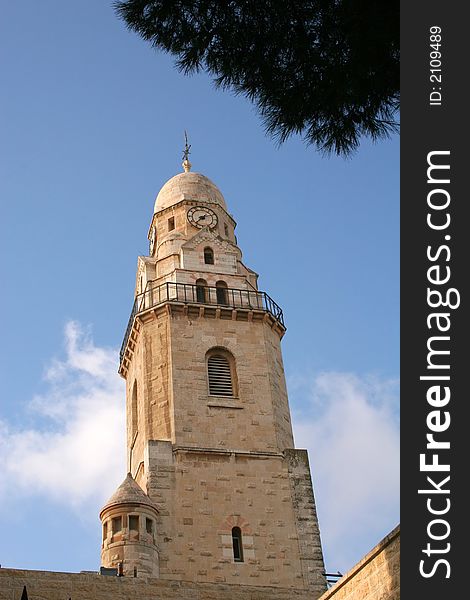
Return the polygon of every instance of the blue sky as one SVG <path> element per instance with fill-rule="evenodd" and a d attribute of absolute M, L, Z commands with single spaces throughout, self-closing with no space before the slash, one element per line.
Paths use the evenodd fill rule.
<path fill-rule="evenodd" d="M 186 78 L 174 68 L 171 60 L 125 29 L 108 2 L 28 1 L 2 4 L 0 31 L 1 90 L 0 95 L 1 276 L 4 290 L 0 298 L 3 321 L 1 350 L 0 453 L 0 563 L 4 566 L 74 571 L 99 568 L 99 508 L 124 476 L 123 386 L 116 373 L 117 355 L 131 307 L 137 255 L 147 253 L 147 233 L 156 194 L 167 179 L 180 171 L 184 128 L 189 131 L 193 170 L 204 173 L 219 186 L 238 224 L 237 236 L 246 264 L 260 274 L 259 284 L 284 310 L 288 330 L 282 344 L 297 446 L 308 447 L 328 571 L 346 571 L 398 523 L 399 236 L 399 138 L 375 144 L 365 141 L 352 159 L 324 158 L 295 137 L 279 148 L 266 136 L 256 110 L 247 100 L 215 89 L 206 74 Z M 108 438 L 98 433 L 104 425 Z"/>

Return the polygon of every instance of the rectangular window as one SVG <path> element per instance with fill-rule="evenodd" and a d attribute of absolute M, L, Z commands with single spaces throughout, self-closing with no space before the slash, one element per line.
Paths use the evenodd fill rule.
<path fill-rule="evenodd" d="M 108 525 L 106 521 L 103 525 L 103 540 L 104 542 L 107 538 L 107 535 Z"/>
<path fill-rule="evenodd" d="M 114 534 L 120 532 L 122 528 L 122 517 L 116 517 L 112 519 L 112 533 Z"/>
<path fill-rule="evenodd" d="M 146 529 L 147 533 L 152 534 L 153 532 L 153 523 L 152 519 L 146 518 Z"/>
<path fill-rule="evenodd" d="M 225 236 L 227 237 L 229 236 L 229 232 L 227 224 L 224 224 L 224 228 Z"/>
<path fill-rule="evenodd" d="M 135 515 L 129 515 L 129 530 L 138 531 L 139 531 L 139 516 Z"/>
<path fill-rule="evenodd" d="M 174 230 L 175 228 L 175 219 L 174 217 L 170 217 L 168 220 L 168 231 Z"/>

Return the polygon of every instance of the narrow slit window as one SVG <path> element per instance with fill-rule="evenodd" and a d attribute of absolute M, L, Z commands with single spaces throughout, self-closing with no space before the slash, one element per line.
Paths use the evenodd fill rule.
<path fill-rule="evenodd" d="M 224 226 L 224 230 L 226 238 L 227 237 L 229 236 L 229 231 L 228 226 L 225 222 Z"/>
<path fill-rule="evenodd" d="M 234 527 L 232 530 L 233 555 L 235 562 L 243 562 L 242 534 L 239 527 Z"/>
<path fill-rule="evenodd" d="M 233 387 L 231 367 L 229 360 L 224 356 L 220 354 L 214 354 L 209 357 L 207 363 L 208 367 L 209 395 L 214 396 L 218 396 L 233 397 Z"/>
<path fill-rule="evenodd" d="M 104 542 L 107 538 L 108 532 L 108 525 L 106 521 L 103 525 L 103 540 Z"/>
<path fill-rule="evenodd" d="M 153 521 L 152 519 L 146 518 L 146 531 L 148 534 L 152 534 L 153 532 Z"/>
<path fill-rule="evenodd" d="M 174 217 L 170 217 L 168 220 L 168 231 L 171 231 L 175 229 L 175 219 Z"/>
<path fill-rule="evenodd" d="M 132 431 L 131 434 L 133 438 L 137 432 L 138 426 L 138 387 L 137 382 L 135 379 L 132 390 L 131 403 L 131 427 Z"/>
<path fill-rule="evenodd" d="M 207 247 L 205 248 L 204 249 L 204 263 L 207 264 L 213 265 L 214 263 L 214 253 L 212 249 L 213 248 Z"/>

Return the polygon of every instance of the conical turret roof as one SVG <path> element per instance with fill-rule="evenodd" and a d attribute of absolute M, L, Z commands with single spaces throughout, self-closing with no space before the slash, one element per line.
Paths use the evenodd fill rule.
<path fill-rule="evenodd" d="M 154 503 L 151 501 L 149 497 L 135 481 L 130 473 L 128 473 L 125 479 L 106 503 L 103 507 L 100 513 L 100 517 L 105 510 L 117 505 L 127 505 L 127 504 L 148 506 L 158 512 L 158 510 Z"/>

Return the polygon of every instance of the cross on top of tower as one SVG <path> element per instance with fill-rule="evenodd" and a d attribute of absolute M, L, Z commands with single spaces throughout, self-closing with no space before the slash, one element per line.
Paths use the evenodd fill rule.
<path fill-rule="evenodd" d="M 185 129 L 184 135 L 185 133 L 185 147 L 183 151 L 183 155 L 182 157 L 183 161 L 182 165 L 184 170 L 184 172 L 188 172 L 191 170 L 191 166 L 192 166 L 189 160 L 189 157 L 191 145 L 189 144 L 188 143 L 188 138 L 186 130 Z"/>

